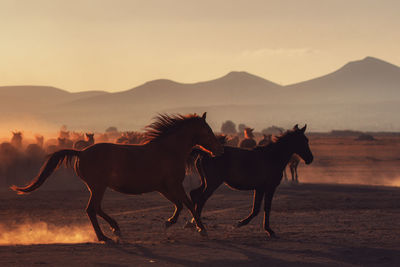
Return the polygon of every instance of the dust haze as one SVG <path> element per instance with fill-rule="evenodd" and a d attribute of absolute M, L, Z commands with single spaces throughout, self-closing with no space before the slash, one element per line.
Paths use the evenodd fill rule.
<path fill-rule="evenodd" d="M 96 236 L 92 230 L 92 226 L 88 223 L 86 224 L 69 226 L 67 225 L 59 225 L 49 224 L 44 221 L 25 220 L 21 222 L 14 222 L 6 224 L 0 222 L 0 246 L 9 245 L 22 245 L 45 244 L 65 243 L 68 244 L 94 242 L 97 240 Z"/>

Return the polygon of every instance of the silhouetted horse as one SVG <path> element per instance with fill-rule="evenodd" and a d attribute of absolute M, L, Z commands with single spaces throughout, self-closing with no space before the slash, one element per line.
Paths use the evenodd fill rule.
<path fill-rule="evenodd" d="M 228 146 L 237 147 L 239 143 L 239 138 L 236 134 L 235 136 L 227 137 L 226 140 L 226 145 Z"/>
<path fill-rule="evenodd" d="M 255 129 L 249 128 L 245 128 L 244 131 L 244 135 L 245 139 L 243 139 L 240 143 L 240 148 L 253 149 L 257 144 L 255 140 L 254 141 L 254 137 L 253 130 Z"/>
<path fill-rule="evenodd" d="M 94 134 L 92 133 L 86 133 L 86 137 L 89 139 L 87 141 L 83 140 L 80 140 L 75 143 L 74 146 L 75 149 L 81 150 L 85 148 L 94 144 Z"/>
<path fill-rule="evenodd" d="M 223 134 L 219 134 L 217 135 L 216 136 L 216 137 L 218 141 L 221 145 L 226 145 L 227 141 L 227 136 Z"/>
<path fill-rule="evenodd" d="M 297 169 L 300 162 L 300 159 L 295 153 L 290 159 L 287 166 L 288 166 L 291 174 L 292 182 L 294 183 L 298 183 L 298 176 Z M 287 183 L 288 179 L 286 172 L 286 167 L 284 171 L 285 180 Z"/>
<path fill-rule="evenodd" d="M 58 149 L 68 149 L 73 148 L 73 141 L 67 138 L 63 138 L 59 137 L 57 138 L 58 144 Z"/>
<path fill-rule="evenodd" d="M 263 134 L 263 139 L 262 139 L 258 142 L 258 146 L 265 146 L 272 142 L 272 135 L 270 134 Z"/>
<path fill-rule="evenodd" d="M 11 140 L 11 144 L 18 149 L 21 149 L 22 147 L 22 132 L 18 131 L 16 132 L 12 132 L 13 134 L 13 136 Z"/>
<path fill-rule="evenodd" d="M 306 126 L 299 130 L 297 125 L 290 131 L 288 131 L 266 146 L 261 146 L 251 150 L 236 148 L 225 146 L 223 155 L 212 158 L 198 149 L 194 149 L 191 154 L 192 160 L 196 154 L 198 157 L 195 163 L 201 178 L 202 183 L 200 187 L 191 191 L 190 193 L 192 200 L 196 207 L 196 212 L 200 216 L 205 203 L 215 190 L 224 182 L 229 186 L 235 189 L 242 190 L 254 190 L 254 198 L 253 209 L 250 215 L 238 223 L 238 227 L 248 224 L 258 213 L 260 209 L 261 202 L 264 197 L 264 229 L 269 236 L 274 236 L 274 232 L 269 225 L 269 221 L 272 199 L 277 186 L 281 183 L 282 173 L 293 153 L 299 154 L 306 164 L 310 164 L 313 160 L 313 156 L 310 150 L 307 137 L 304 134 Z"/>
<path fill-rule="evenodd" d="M 133 131 L 130 131 L 123 133 L 123 135 L 116 140 L 116 143 L 123 144 L 140 144 L 143 140 L 144 142 L 145 137 L 143 133 Z"/>
<path fill-rule="evenodd" d="M 91 146 L 81 151 L 75 150 L 60 150 L 51 155 L 36 178 L 27 187 L 18 187 L 14 186 L 11 188 L 21 194 L 30 192 L 40 187 L 55 169 L 64 161 L 70 165 L 75 157 L 75 170 L 78 175 L 86 184 L 91 194 L 89 202 L 86 210 L 99 241 L 112 241 L 104 235 L 98 223 L 96 215 L 98 215 L 108 222 L 116 235 L 120 235 L 120 229 L 116 221 L 104 212 L 101 207 L 101 202 L 107 187 L 119 192 L 129 194 L 140 194 L 149 192 L 158 191 L 175 205 L 175 211 L 172 217 L 167 220 L 166 225 L 168 227 L 176 222 L 184 204 L 192 213 L 200 233 L 206 234 L 206 231 L 199 217 L 195 211 L 193 204 L 186 194 L 182 184 L 185 177 L 185 169 L 189 155 L 195 145 L 199 145 L 209 150 L 213 153 L 219 154 L 223 152 L 223 148 L 219 143 L 206 121 L 206 113 L 201 117 L 196 115 L 180 116 L 159 115 L 154 122 L 147 127 L 146 136 L 146 142 L 142 145 L 123 145 L 108 143 L 99 143 Z"/>

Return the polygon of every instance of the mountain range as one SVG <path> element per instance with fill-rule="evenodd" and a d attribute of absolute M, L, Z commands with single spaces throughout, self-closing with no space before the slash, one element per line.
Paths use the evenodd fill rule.
<path fill-rule="evenodd" d="M 39 86 L 10 86 L 0 87 L 0 123 L 13 129 L 28 127 L 43 127 L 54 130 L 65 124 L 71 129 L 80 130 L 103 131 L 109 126 L 115 126 L 122 130 L 141 130 L 158 113 L 188 113 L 209 111 L 209 121 L 214 130 L 218 131 L 223 121 L 231 120 L 238 124 L 243 123 L 259 130 L 275 124 L 287 128 L 297 123 L 302 124 L 307 123 L 312 131 L 328 131 L 332 129 L 347 129 L 377 131 L 400 131 L 400 120 L 398 114 L 400 99 L 400 67 L 373 57 L 367 57 L 361 60 L 350 62 L 332 73 L 310 80 L 285 86 L 280 85 L 246 72 L 231 72 L 218 79 L 202 82 L 186 84 L 164 79 L 151 81 L 129 90 L 113 93 L 101 91 L 92 91 L 73 93 L 53 87 Z"/>

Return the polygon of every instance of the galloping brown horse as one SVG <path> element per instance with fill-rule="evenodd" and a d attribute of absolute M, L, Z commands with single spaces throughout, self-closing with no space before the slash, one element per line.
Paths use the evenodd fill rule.
<path fill-rule="evenodd" d="M 101 202 L 107 187 L 119 192 L 129 194 L 140 194 L 149 192 L 158 191 L 175 205 L 175 211 L 172 217 L 165 222 L 167 227 L 175 223 L 184 204 L 190 211 L 194 217 L 200 233 L 206 235 L 206 230 L 194 209 L 194 205 L 185 193 L 182 183 L 184 179 L 187 159 L 193 147 L 198 145 L 216 154 L 223 153 L 223 148 L 218 141 L 206 121 L 206 113 L 201 117 L 194 115 L 183 116 L 179 115 L 170 116 L 166 115 L 159 115 L 154 123 L 147 126 L 146 141 L 143 145 L 123 145 L 107 143 L 101 143 L 93 145 L 81 151 L 71 149 L 58 151 L 51 155 L 39 174 L 28 186 L 20 188 L 15 186 L 11 188 L 21 194 L 27 193 L 37 189 L 64 160 L 69 166 L 76 157 L 75 170 L 78 175 L 86 184 L 91 194 L 86 210 L 99 241 L 111 241 L 111 239 L 105 236 L 99 226 L 96 215 L 98 215 L 108 222 L 116 235 L 120 235 L 120 229 L 116 221 L 104 212 L 101 207 Z"/>

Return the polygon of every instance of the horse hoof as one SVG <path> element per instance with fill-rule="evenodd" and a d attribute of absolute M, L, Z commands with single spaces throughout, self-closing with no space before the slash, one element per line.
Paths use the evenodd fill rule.
<path fill-rule="evenodd" d="M 167 228 L 171 227 L 174 223 L 170 221 L 166 220 L 168 221 L 165 221 L 165 228 Z"/>
<path fill-rule="evenodd" d="M 239 228 L 245 225 L 243 222 L 239 221 L 235 226 L 237 227 L 235 228 Z"/>
<path fill-rule="evenodd" d="M 112 230 L 114 235 L 118 237 L 121 237 L 121 231 L 118 229 L 114 229 Z"/>
<path fill-rule="evenodd" d="M 276 233 L 271 230 L 268 231 L 267 229 L 266 232 L 267 238 L 276 239 L 280 238 L 275 234 Z"/>
<path fill-rule="evenodd" d="M 99 241 L 104 244 L 113 244 L 115 243 L 113 239 L 112 241 L 112 239 L 105 236 L 101 238 L 100 237 Z"/>
<path fill-rule="evenodd" d="M 198 231 L 202 237 L 208 237 L 208 234 L 206 230 L 204 229 L 198 229 Z"/>

